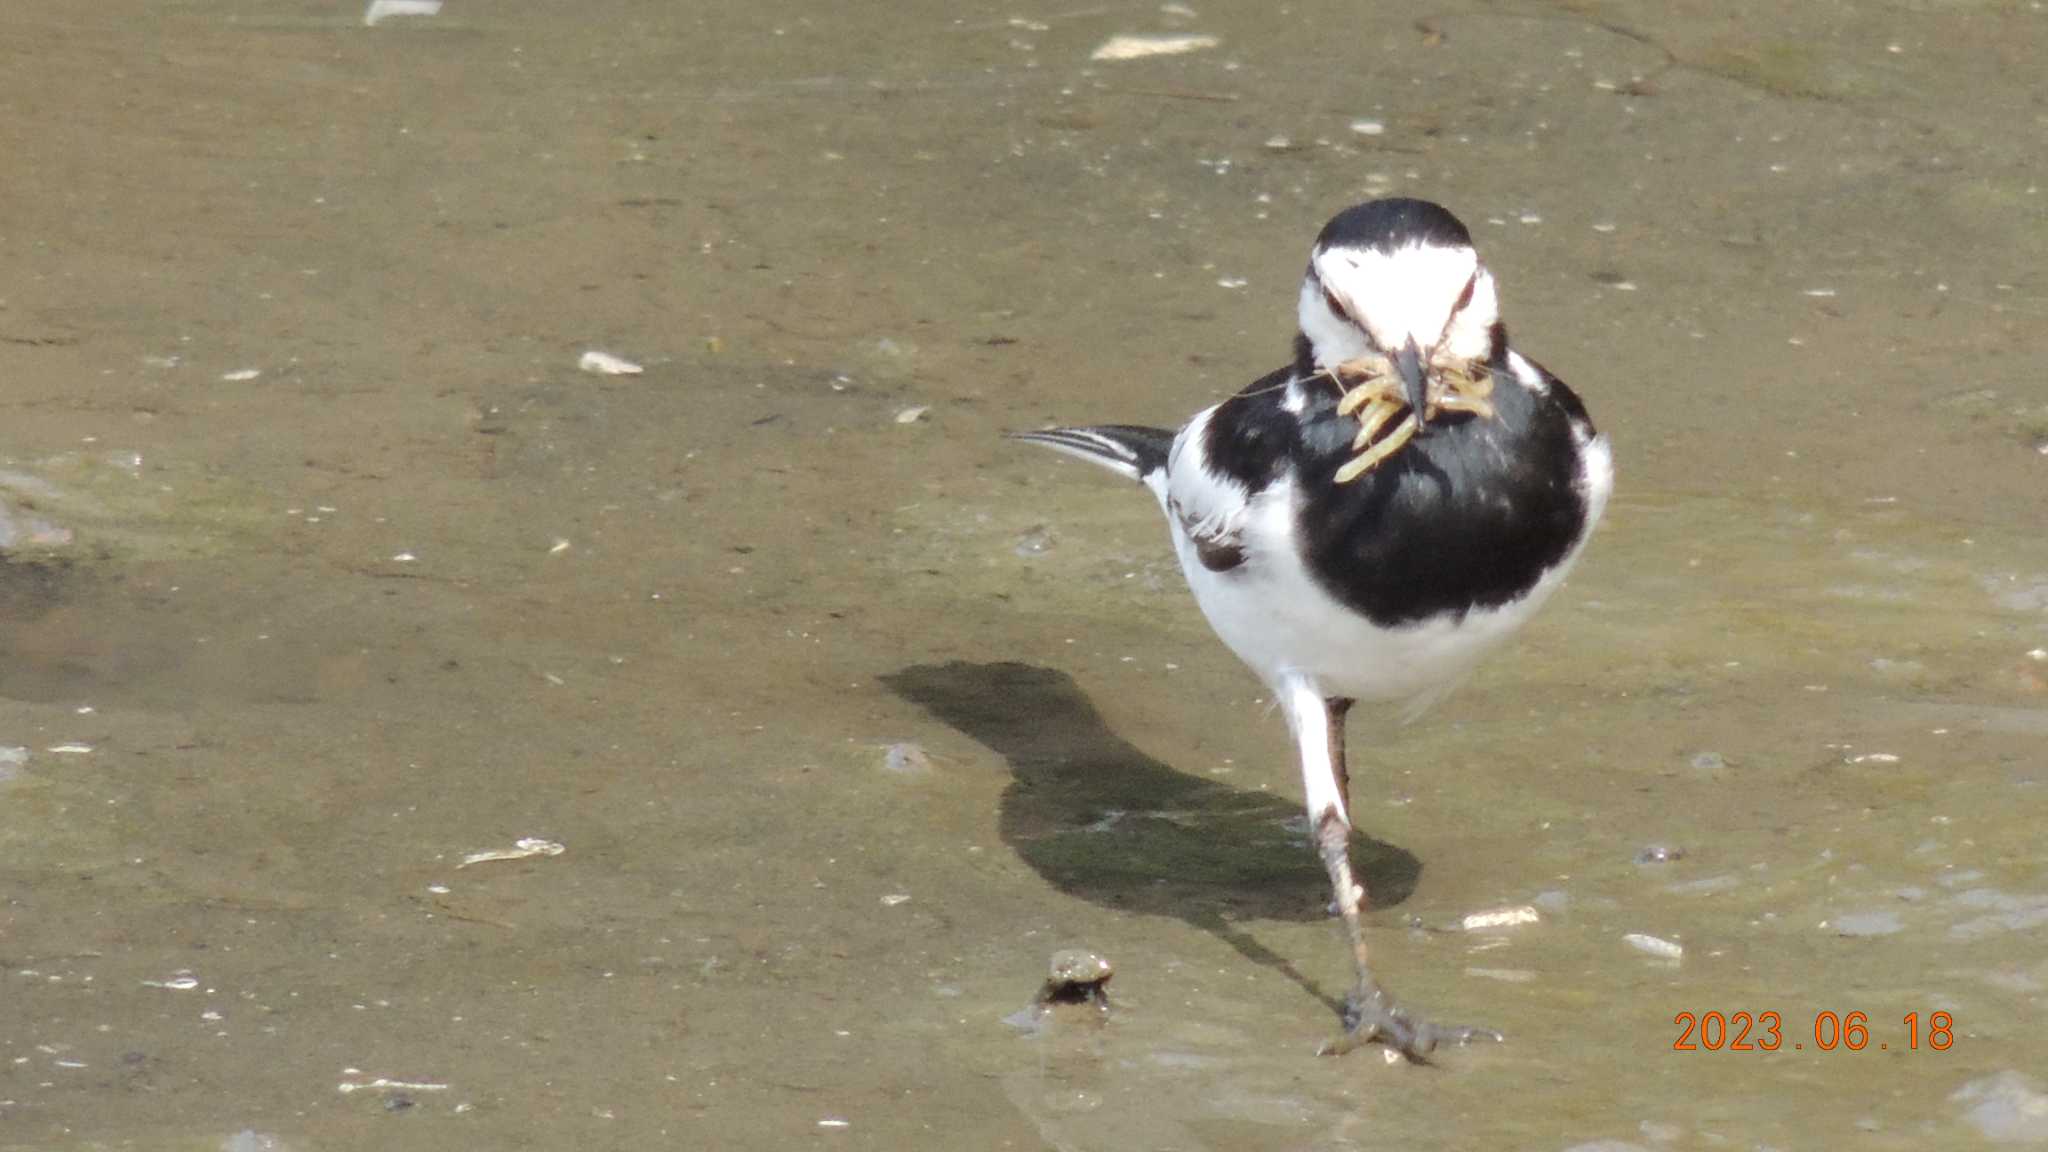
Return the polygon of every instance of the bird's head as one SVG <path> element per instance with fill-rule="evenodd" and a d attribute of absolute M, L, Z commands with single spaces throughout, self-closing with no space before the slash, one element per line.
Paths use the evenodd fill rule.
<path fill-rule="evenodd" d="M 1494 279 L 1479 259 L 1466 227 L 1444 207 L 1419 199 L 1391 198 L 1362 203 L 1338 214 L 1323 228 L 1313 248 L 1299 297 L 1299 323 L 1315 367 L 1326 370 L 1361 357 L 1382 356 L 1395 366 L 1414 412 L 1424 412 L 1425 379 L 1432 365 L 1466 364 L 1490 358 L 1499 313 Z"/>

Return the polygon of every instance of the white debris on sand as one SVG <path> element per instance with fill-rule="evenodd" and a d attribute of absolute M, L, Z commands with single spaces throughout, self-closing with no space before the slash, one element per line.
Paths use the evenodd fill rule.
<path fill-rule="evenodd" d="M 223 381 L 230 382 L 242 382 L 257 379 L 261 374 L 261 369 L 249 368 L 226 372 L 219 378 Z"/>
<path fill-rule="evenodd" d="M 1112 37 L 1097 48 L 1091 55 L 1091 61 L 1122 61 L 1167 55 L 1177 55 L 1217 47 L 1221 43 L 1217 37 L 1208 35 L 1118 35 Z"/>
<path fill-rule="evenodd" d="M 442 0 L 370 0 L 364 15 L 363 22 L 366 27 L 373 27 L 387 18 L 402 16 L 415 17 L 431 17 L 439 15 L 442 7 Z"/>
<path fill-rule="evenodd" d="M 1683 946 L 1675 942 L 1658 937 L 1640 933 L 1628 933 L 1622 939 L 1631 947 L 1643 953 L 1663 959 L 1675 961 L 1682 959 L 1684 952 Z"/>
<path fill-rule="evenodd" d="M 486 862 L 517 860 L 540 856 L 557 856 L 565 851 L 564 845 L 536 837 L 528 837 L 516 841 L 513 848 L 485 850 L 469 854 L 456 866 L 459 868 Z"/>
<path fill-rule="evenodd" d="M 1490 910 L 1468 914 L 1461 920 L 1461 927 L 1468 932 L 1493 930 L 1540 922 L 1540 914 L 1534 906 L 1524 905 Z"/>
<path fill-rule="evenodd" d="M 578 361 L 578 368 L 585 372 L 603 375 L 640 375 L 644 370 L 642 365 L 600 350 L 588 350 L 583 353 Z"/>
<path fill-rule="evenodd" d="M 380 1077 L 369 1081 L 343 1081 L 337 1085 L 337 1091 L 345 1095 L 364 1090 L 381 1091 L 430 1092 L 447 1091 L 450 1086 L 444 1083 L 438 1083 L 396 1080 Z"/>
<path fill-rule="evenodd" d="M 898 412 L 894 418 L 895 423 L 901 425 L 908 425 L 922 421 L 930 411 L 930 405 L 919 405 L 906 408 Z"/>

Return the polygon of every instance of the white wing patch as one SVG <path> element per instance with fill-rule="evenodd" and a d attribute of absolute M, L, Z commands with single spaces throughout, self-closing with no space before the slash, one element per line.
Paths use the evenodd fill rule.
<path fill-rule="evenodd" d="M 1507 353 L 1507 358 L 1510 368 L 1520 383 L 1535 396 L 1548 396 L 1550 389 L 1544 373 L 1518 352 L 1510 348 Z"/>
<path fill-rule="evenodd" d="M 1238 482 L 1215 473 L 1207 463 L 1204 446 L 1206 432 L 1215 407 L 1196 415 L 1177 439 L 1168 465 L 1167 504 L 1182 531 L 1192 539 L 1216 543 L 1233 541 L 1239 533 L 1248 505 L 1248 490 Z"/>

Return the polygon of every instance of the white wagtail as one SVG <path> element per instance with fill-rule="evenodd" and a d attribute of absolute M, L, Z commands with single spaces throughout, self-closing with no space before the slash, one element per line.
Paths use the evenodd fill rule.
<path fill-rule="evenodd" d="M 1327 869 L 1354 954 L 1356 982 L 1346 1000 L 1344 1035 L 1324 1050 L 1336 1053 L 1376 1039 L 1418 1062 L 1439 1044 L 1499 1035 L 1487 1029 L 1430 1024 L 1398 1007 L 1372 974 L 1359 910 L 1366 896 L 1352 872 L 1344 722 L 1356 701 L 1409 719 L 1443 696 L 1523 624 L 1563 581 L 1603 512 L 1612 484 L 1611 450 L 1566 384 L 1513 349 L 1499 314 L 1495 282 L 1458 218 L 1432 202 L 1396 198 L 1358 204 L 1330 220 L 1315 243 L 1300 290 L 1293 362 L 1196 415 L 1178 431 L 1123 425 L 1071 427 L 1013 434 L 1085 459 L 1145 484 L 1160 500 L 1181 565 L 1200 608 L 1219 637 L 1269 685 L 1296 738 L 1313 838 Z"/>

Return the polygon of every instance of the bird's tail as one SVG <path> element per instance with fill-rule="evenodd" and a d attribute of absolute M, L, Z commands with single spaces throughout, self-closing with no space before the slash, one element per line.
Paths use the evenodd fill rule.
<path fill-rule="evenodd" d="M 1171 431 L 1152 427 L 1121 425 L 1098 425 L 1007 433 L 1008 438 L 1042 445 L 1109 469 L 1129 479 L 1143 483 L 1159 492 L 1163 492 L 1168 458 L 1176 435 Z"/>

